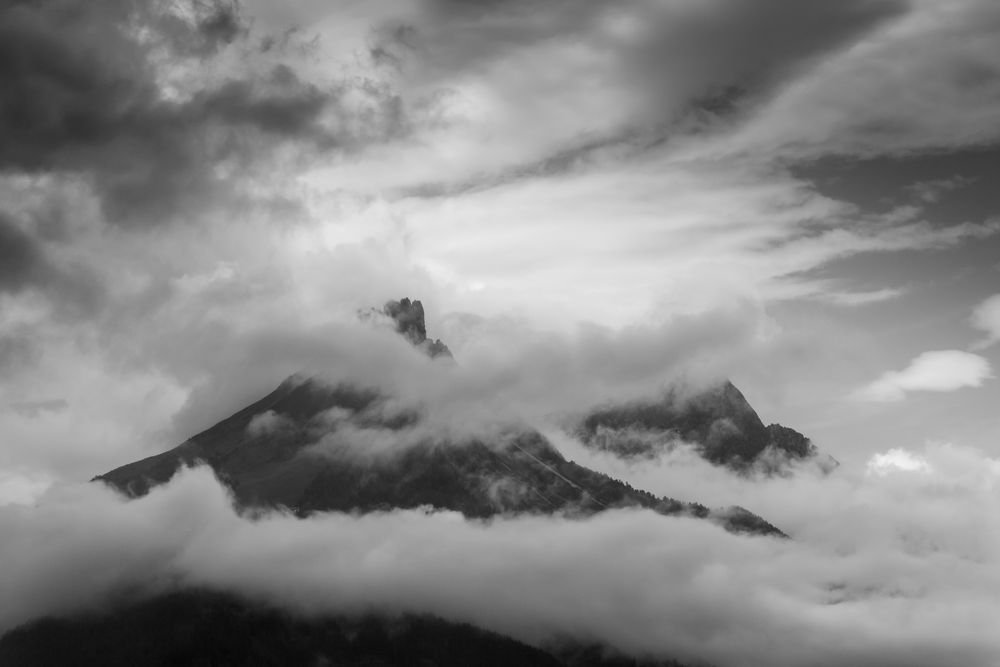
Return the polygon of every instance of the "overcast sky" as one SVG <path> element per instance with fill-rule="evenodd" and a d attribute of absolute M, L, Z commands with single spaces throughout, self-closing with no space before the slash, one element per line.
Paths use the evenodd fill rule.
<path fill-rule="evenodd" d="M 234 588 L 307 606 L 408 604 L 532 640 L 547 632 L 598 639 L 629 649 L 708 657 L 722 664 L 803 664 L 804 656 L 829 656 L 829 664 L 996 664 L 1000 425 L 1000 4 L 993 0 L 413 0 L 168 0 L 38 0 L 0 5 L 0 529 L 0 601 L 0 632 L 34 613 L 62 610 L 140 575 Z M 526 517 L 483 527 L 450 514 L 391 513 L 369 517 L 239 519 L 206 471 L 192 471 L 150 498 L 128 504 L 86 479 L 169 448 L 267 393 L 295 371 L 321 372 L 427 399 L 450 421 L 507 417 L 539 421 L 567 456 L 657 493 L 717 505 L 742 503 L 793 534 L 791 543 L 735 537 L 695 522 L 627 511 L 586 522 Z M 666 383 L 726 379 L 740 387 L 764 420 L 794 427 L 844 464 L 833 474 L 750 481 L 710 466 L 682 449 L 641 469 L 586 450 L 542 421 L 608 399 L 651 395 Z M 457 370 L 432 366 L 401 339 L 357 322 L 356 311 L 405 296 L 424 301 L 429 335 L 443 339 L 459 359 Z M 469 570 L 441 572 L 441 548 Z M 561 580 L 545 575 L 580 560 Z M 774 645 L 791 618 L 798 630 Z M 619 561 L 622 543 L 641 545 Z"/>

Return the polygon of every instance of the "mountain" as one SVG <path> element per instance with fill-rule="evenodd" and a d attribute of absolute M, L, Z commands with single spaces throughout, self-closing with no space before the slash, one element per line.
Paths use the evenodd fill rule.
<path fill-rule="evenodd" d="M 405 297 L 398 301 L 391 300 L 385 304 L 380 311 L 363 313 L 363 317 L 370 318 L 375 314 L 382 314 L 393 320 L 397 332 L 408 340 L 416 347 L 422 350 L 432 358 L 443 357 L 451 358 L 452 354 L 446 345 L 439 339 L 429 339 L 426 334 L 425 315 L 422 303 L 418 300 L 412 301 Z"/>
<path fill-rule="evenodd" d="M 645 507 L 666 515 L 686 514 L 718 521 L 731 530 L 780 535 L 782 531 L 741 507 L 712 511 L 701 505 L 656 496 L 565 459 L 541 434 L 526 428 L 455 442 L 440 437 L 422 436 L 407 444 L 404 439 L 421 418 L 415 411 L 384 415 L 385 398 L 376 391 L 345 385 L 331 386 L 317 379 L 292 376 L 265 397 L 169 451 L 120 467 L 96 478 L 131 496 L 144 495 L 152 486 L 167 482 L 181 467 L 203 462 L 211 466 L 242 507 L 285 507 L 302 516 L 321 511 L 368 511 L 426 506 L 457 511 L 473 519 L 508 513 L 563 513 L 582 517 L 614 507 Z M 368 438 L 403 440 L 393 453 L 366 453 L 351 442 Z"/>
<path fill-rule="evenodd" d="M 143 495 L 153 486 L 167 482 L 181 467 L 203 462 L 210 466 L 243 508 L 287 508 L 301 516 L 324 511 L 369 511 L 426 506 L 457 511 L 473 519 L 520 513 L 557 513 L 583 517 L 612 508 L 642 507 L 667 515 L 687 515 L 714 520 L 732 531 L 781 536 L 783 532 L 758 516 L 740 507 L 711 510 L 697 503 L 657 496 L 565 459 L 543 435 L 525 426 L 457 441 L 422 431 L 419 411 L 390 408 L 390 398 L 377 390 L 344 383 L 332 385 L 315 378 L 292 376 L 265 397 L 169 451 L 117 468 L 96 478 L 131 496 Z M 421 302 L 404 299 L 387 303 L 383 312 L 394 320 L 398 332 L 432 356 L 450 356 L 446 346 L 436 340 L 428 343 Z"/>
<path fill-rule="evenodd" d="M 239 510 L 284 508 L 301 517 L 328 511 L 364 512 L 428 506 L 455 511 L 474 519 L 521 513 L 553 514 L 580 519 L 612 508 L 640 507 L 666 515 L 684 515 L 714 521 L 731 531 L 785 537 L 781 530 L 742 507 L 711 510 L 700 504 L 657 496 L 568 460 L 540 433 L 524 425 L 457 439 L 428 428 L 420 409 L 402 407 L 379 389 L 294 374 L 266 396 L 170 450 L 115 469 L 95 478 L 131 497 L 145 495 L 154 486 L 165 483 L 184 466 L 206 463 L 231 491 Z M 313 665 L 386 666 L 517 665 L 555 667 L 682 667 L 674 662 L 647 662 L 609 653 L 605 647 L 583 644 L 535 647 L 467 625 L 424 616 L 304 617 L 227 594 L 200 590 L 181 590 L 143 599 L 120 597 L 89 613 L 32 622 L 0 637 L 0 665 L 15 667 L 42 665 Z M 742 453 L 737 441 L 721 436 L 716 422 L 726 418 L 754 438 L 754 445 L 771 437 L 794 449 L 797 433 L 765 428 L 733 386 L 729 385 L 716 396 L 689 402 L 683 411 L 638 405 L 592 413 L 583 426 L 592 441 L 616 429 L 669 428 L 710 442 L 709 455 L 730 447 Z M 389 321 L 400 335 L 440 363 L 451 363 L 451 351 L 440 340 L 427 338 L 422 303 L 402 298 L 371 314 Z"/>
<path fill-rule="evenodd" d="M 789 461 L 809 459 L 818 455 L 818 451 L 808 438 L 795 430 L 779 424 L 765 425 L 741 392 L 729 381 L 691 395 L 673 388 L 658 398 L 602 407 L 588 413 L 574 429 L 574 433 L 588 446 L 610 452 L 627 459 L 655 457 L 676 444 L 678 440 L 693 444 L 707 461 L 741 471 L 753 468 L 767 472 L 781 472 Z"/>
<path fill-rule="evenodd" d="M 683 667 L 675 662 L 641 662 L 588 647 L 558 650 L 533 647 L 510 638 L 467 625 L 426 616 L 348 618 L 334 616 L 304 617 L 229 595 L 203 590 L 191 590 L 167 594 L 148 600 L 121 603 L 105 610 L 63 618 L 43 619 L 14 630 L 0 638 L 0 665 L 7 667 L 89 667 L 230 666 L 251 667 L 305 665 L 355 667 L 464 667 L 471 664 L 488 667 Z"/>

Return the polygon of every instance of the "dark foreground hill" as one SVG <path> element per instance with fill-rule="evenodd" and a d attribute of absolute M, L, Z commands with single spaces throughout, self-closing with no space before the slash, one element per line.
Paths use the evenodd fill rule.
<path fill-rule="evenodd" d="M 278 609 L 215 592 L 187 591 L 71 617 L 43 619 L 17 629 L 0 638 L 0 665 L 7 667 L 283 667 L 312 666 L 375 667 L 512 667 L 683 667 L 675 662 L 640 662 L 591 647 L 563 647 L 557 650 L 544 650 L 472 626 L 425 616 L 411 616 L 392 618 L 300 617 Z"/>

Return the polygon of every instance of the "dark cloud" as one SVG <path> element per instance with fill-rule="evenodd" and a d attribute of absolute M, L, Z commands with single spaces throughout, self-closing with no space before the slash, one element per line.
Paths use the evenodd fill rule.
<path fill-rule="evenodd" d="M 15 224 L 0 213 L 0 291 L 14 292 L 22 289 L 36 281 L 49 271 L 48 267 L 42 252 L 33 239 L 25 233 Z"/>
<path fill-rule="evenodd" d="M 267 83 L 271 89 L 281 95 L 268 95 L 260 84 L 244 80 L 230 82 L 195 99 L 196 115 L 228 123 L 256 128 L 264 132 L 281 136 L 297 136 L 312 127 L 316 133 L 321 133 L 312 126 L 329 101 L 329 97 L 314 86 L 303 83 L 288 66 L 282 65 L 274 68 Z"/>
<path fill-rule="evenodd" d="M 104 288 L 96 274 L 87 267 L 69 262 L 57 263 L 51 260 L 43 244 L 27 233 L 12 220 L 0 211 L 0 293 L 18 293 L 28 290 L 36 290 L 46 294 L 59 309 L 62 314 L 76 315 L 93 313 L 103 301 Z"/>
<path fill-rule="evenodd" d="M 3 126 L 0 136 L 0 164 L 7 169 L 37 170 L 50 168 L 81 147 L 101 145 L 153 106 L 156 96 L 143 47 L 125 33 L 125 27 L 131 15 L 128 3 L 115 1 L 95 5 L 51 0 L 9 4 L 0 11 L 0 73 L 5 83 L 0 98 L 0 116 Z"/>
<path fill-rule="evenodd" d="M 6 82 L 0 94 L 0 172 L 33 174 L 56 173 L 83 175 L 100 198 L 110 221 L 132 226 L 195 215 L 234 196 L 242 176 L 282 145 L 297 145 L 303 154 L 349 143 L 351 137 L 369 138 L 364 118 L 352 125 L 343 119 L 352 112 L 338 104 L 346 89 L 371 87 L 365 81 L 321 87 L 305 81 L 289 65 L 276 61 L 199 87 L 189 93 L 167 94 L 161 83 L 162 67 L 198 67 L 198 60 L 213 56 L 223 46 L 246 37 L 249 27 L 235 2 L 191 2 L 195 16 L 193 21 L 160 11 L 159 4 L 126 2 L 78 3 L 65 0 L 46 0 L 36 3 L 15 3 L 0 10 L 0 77 Z M 366 90 L 369 120 L 398 128 L 402 111 L 391 95 Z M 323 118 L 330 111 L 334 123 L 324 127 Z"/>
<path fill-rule="evenodd" d="M 201 0 L 193 3 L 196 16 L 194 29 L 182 22 L 178 22 L 175 30 L 170 32 L 174 37 L 174 46 L 182 51 L 201 56 L 211 55 L 224 46 L 248 35 L 250 26 L 248 21 L 244 16 L 238 0 Z M 165 23 L 176 21 L 172 16 L 161 20 L 161 26 Z"/>
<path fill-rule="evenodd" d="M 105 160 L 96 176 L 104 200 L 105 212 L 114 221 L 133 221 L 149 215 L 156 221 L 175 215 L 194 214 L 202 207 L 222 202 L 237 184 L 232 177 L 220 176 L 216 168 L 225 165 L 243 174 L 268 147 L 284 142 L 302 141 L 308 150 L 328 148 L 338 143 L 319 123 L 320 117 L 333 99 L 333 93 L 302 82 L 288 67 L 276 66 L 269 75 L 256 80 L 233 80 L 197 94 L 184 103 L 157 102 L 131 125 L 121 125 L 114 141 L 105 148 L 96 148 L 97 158 Z"/>

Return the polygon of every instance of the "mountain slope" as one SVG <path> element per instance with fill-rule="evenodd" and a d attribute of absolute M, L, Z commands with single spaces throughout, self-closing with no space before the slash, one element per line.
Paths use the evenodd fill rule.
<path fill-rule="evenodd" d="M 744 509 L 734 508 L 713 512 L 700 505 L 655 496 L 567 460 L 539 433 L 526 429 L 509 431 L 489 438 L 453 442 L 424 436 L 405 442 L 419 415 L 403 412 L 385 418 L 382 397 L 376 392 L 292 377 L 267 396 L 171 450 L 115 469 L 96 478 L 132 496 L 144 495 L 150 487 L 167 481 L 183 466 L 203 462 L 211 466 L 243 507 L 286 507 L 303 516 L 316 511 L 365 511 L 426 506 L 457 511 L 477 519 L 505 513 L 561 513 L 584 516 L 615 507 L 645 507 L 664 514 L 685 514 L 718 520 L 731 530 L 780 535 L 780 530 Z M 396 450 L 382 454 L 362 452 L 352 439 L 364 440 L 372 433 L 378 439 L 396 440 Z M 272 428 L 256 428 L 263 416 Z"/>

